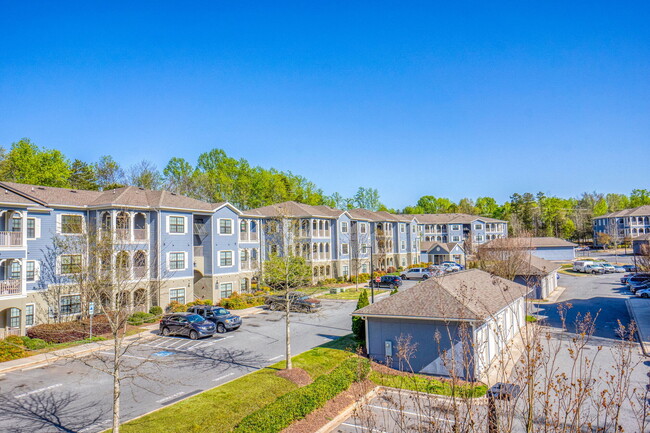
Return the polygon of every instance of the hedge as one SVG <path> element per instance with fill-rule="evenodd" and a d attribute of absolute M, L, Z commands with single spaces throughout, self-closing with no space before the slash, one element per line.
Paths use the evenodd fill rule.
<path fill-rule="evenodd" d="M 145 323 L 154 323 L 158 321 L 158 317 L 153 314 L 145 312 L 137 312 L 133 314 L 128 318 L 128 322 L 130 325 L 139 326 Z"/>
<path fill-rule="evenodd" d="M 288 426 L 293 422 L 303 418 L 310 413 L 323 406 L 331 399 L 349 388 L 352 383 L 366 378 L 370 370 L 370 365 L 367 359 L 354 357 L 345 361 L 330 373 L 319 377 L 311 384 L 281 396 L 272 403 L 245 417 L 232 432 L 241 433 L 274 433 L 279 432 Z"/>
<path fill-rule="evenodd" d="M 7 361 L 24 357 L 27 355 L 24 346 L 22 339 L 18 337 L 11 336 L 4 340 L 0 340 L 0 362 Z"/>
<path fill-rule="evenodd" d="M 219 301 L 219 305 L 227 309 L 234 309 L 232 310 L 248 308 L 256 306 L 264 305 L 267 293 L 263 291 L 259 291 L 254 294 L 240 294 L 235 292 L 228 298 L 223 298 Z"/>
<path fill-rule="evenodd" d="M 88 339 L 90 327 L 88 319 L 74 321 L 50 324 L 43 324 L 30 327 L 27 331 L 27 336 L 33 339 L 41 339 L 49 343 L 62 343 Z M 105 316 L 98 315 L 93 318 L 93 335 L 99 335 L 109 333 L 111 329 Z"/>

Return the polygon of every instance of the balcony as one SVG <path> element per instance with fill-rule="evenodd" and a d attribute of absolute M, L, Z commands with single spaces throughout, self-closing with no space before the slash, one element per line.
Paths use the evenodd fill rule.
<path fill-rule="evenodd" d="M 257 270 L 259 267 L 258 262 L 253 260 L 244 260 L 240 262 L 240 269 L 243 270 Z"/>
<path fill-rule="evenodd" d="M 8 247 L 15 246 L 22 246 L 22 242 L 23 238 L 22 232 L 16 231 L 15 232 L 11 231 L 0 231 L 0 246 Z"/>
<path fill-rule="evenodd" d="M 147 276 L 147 268 L 144 266 L 135 266 L 131 269 L 133 269 L 133 276 L 135 279 L 139 279 L 146 278 Z"/>
<path fill-rule="evenodd" d="M 145 229 L 134 229 L 133 232 L 133 236 L 134 240 L 138 241 L 142 241 L 147 240 L 147 230 Z"/>
<path fill-rule="evenodd" d="M 0 281 L 0 296 L 7 296 L 18 295 L 22 294 L 22 289 L 21 280 L 15 279 L 13 280 L 6 280 Z"/>
<path fill-rule="evenodd" d="M 239 238 L 240 242 L 257 242 L 259 238 L 257 232 L 241 232 L 240 230 L 240 234 Z"/>

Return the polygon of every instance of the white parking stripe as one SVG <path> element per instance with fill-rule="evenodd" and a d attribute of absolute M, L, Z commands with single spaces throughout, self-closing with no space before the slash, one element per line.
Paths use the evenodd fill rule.
<path fill-rule="evenodd" d="M 214 381 L 219 381 L 226 378 L 231 376 L 235 374 L 231 372 L 231 373 L 221 376 L 215 379 L 212 380 Z"/>
<path fill-rule="evenodd" d="M 285 355 L 278 355 L 278 356 L 268 359 L 268 361 L 272 361 L 283 357 Z"/>
<path fill-rule="evenodd" d="M 131 355 L 123 354 L 120 356 L 124 357 L 133 358 L 143 360 L 149 360 L 151 359 L 132 355 Z M 99 352 L 100 354 L 113 355 L 113 352 Z"/>
<path fill-rule="evenodd" d="M 407 411 L 394 409 L 381 406 L 373 405 L 367 405 L 367 407 L 369 407 L 388 411 L 402 413 L 400 414 L 405 414 L 422 418 L 432 419 L 435 420 L 449 422 L 453 422 L 453 421 L 446 418 L 440 417 L 430 416 Z"/>
<path fill-rule="evenodd" d="M 180 348 L 185 346 L 195 341 L 192 340 L 190 340 L 186 342 L 175 347 L 175 349 L 180 349 Z"/>
<path fill-rule="evenodd" d="M 64 385 L 60 383 L 34 390 L 21 394 L 15 396 L 14 398 L 18 399 L 34 394 L 50 390 Z"/>

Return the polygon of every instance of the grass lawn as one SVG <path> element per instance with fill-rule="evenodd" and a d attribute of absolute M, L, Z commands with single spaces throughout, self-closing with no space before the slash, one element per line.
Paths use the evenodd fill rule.
<path fill-rule="evenodd" d="M 271 403 L 281 396 L 297 388 L 294 383 L 275 374 L 280 369 L 284 367 L 283 361 L 237 379 L 127 423 L 122 426 L 122 432 L 229 432 L 247 415 Z M 329 372 L 354 354 L 344 349 L 349 347 L 353 348 L 356 344 L 350 335 L 325 344 L 293 357 L 294 367 L 300 367 L 309 373 L 313 379 Z"/>
<path fill-rule="evenodd" d="M 342 292 L 335 294 L 326 293 L 324 294 L 318 295 L 318 298 L 326 299 L 343 300 L 358 300 L 359 296 L 363 289 L 360 288 L 358 291 L 353 289 L 349 289 L 344 292 Z M 381 293 L 387 292 L 389 290 L 383 289 L 374 289 L 375 296 Z M 370 289 L 365 289 L 368 291 L 368 295 L 370 298 Z"/>
<path fill-rule="evenodd" d="M 409 375 L 388 374 L 376 371 L 371 371 L 369 378 L 371 381 L 378 385 L 427 393 L 450 396 L 455 391 L 458 396 L 467 397 L 480 397 L 486 394 L 487 386 L 482 384 L 478 385 L 465 384 L 463 385 L 457 385 L 454 389 L 449 381 L 441 381 L 431 377 L 417 374 Z"/>

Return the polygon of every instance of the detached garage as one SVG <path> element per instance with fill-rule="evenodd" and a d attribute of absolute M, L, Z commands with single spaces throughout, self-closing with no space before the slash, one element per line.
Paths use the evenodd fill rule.
<path fill-rule="evenodd" d="M 531 296 L 536 299 L 546 299 L 557 287 L 558 271 L 561 267 L 560 265 L 537 257 L 531 254 L 527 261 L 523 262 L 515 277 L 514 281 L 530 288 L 534 291 Z"/>
<path fill-rule="evenodd" d="M 516 336 L 525 324 L 527 287 L 477 269 L 472 269 L 439 277 L 431 278 L 415 286 L 356 311 L 352 315 L 364 318 L 366 322 L 366 346 L 368 354 L 374 360 L 400 370 L 436 375 L 461 377 L 468 380 L 477 380 L 512 338 Z M 406 356 L 408 346 L 412 352 L 410 356 Z"/>
<path fill-rule="evenodd" d="M 483 245 L 483 248 L 497 250 L 501 248 L 509 249 L 516 248 L 530 251 L 535 256 L 546 260 L 567 262 L 575 259 L 575 251 L 577 244 L 555 237 L 520 237 L 518 238 L 512 237 L 493 240 Z"/>

